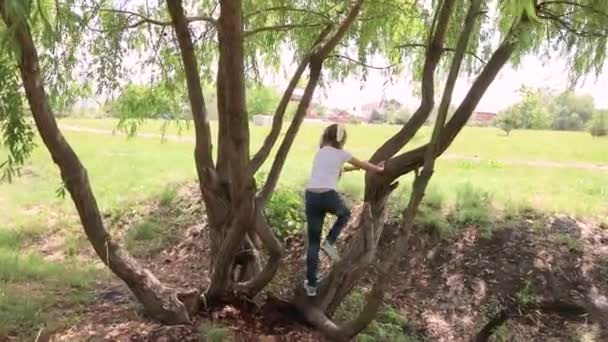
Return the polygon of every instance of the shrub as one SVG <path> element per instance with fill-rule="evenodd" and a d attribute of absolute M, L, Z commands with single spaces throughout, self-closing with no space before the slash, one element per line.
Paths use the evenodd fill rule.
<path fill-rule="evenodd" d="M 597 111 L 591 123 L 589 129 L 592 136 L 595 137 L 608 136 L 608 111 Z"/>
<path fill-rule="evenodd" d="M 297 191 L 290 189 L 280 188 L 274 192 L 265 209 L 265 214 L 269 224 L 273 228 L 280 239 L 283 239 L 290 235 L 297 233 L 302 227 L 305 220 L 305 210 L 302 196 L 299 191 Z"/>
<path fill-rule="evenodd" d="M 279 103 L 281 96 L 274 88 L 266 87 L 261 85 L 257 85 L 247 90 L 247 102 L 248 114 L 251 119 L 255 115 L 266 115 L 273 114 L 278 103 Z M 291 115 L 286 115 L 289 117 Z"/>

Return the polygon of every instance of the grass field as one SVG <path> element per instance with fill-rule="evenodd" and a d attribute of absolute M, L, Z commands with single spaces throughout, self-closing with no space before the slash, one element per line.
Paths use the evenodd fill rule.
<path fill-rule="evenodd" d="M 608 215 L 608 171 L 595 165 L 608 165 L 608 139 L 593 139 L 588 133 L 534 131 L 515 131 L 507 138 L 495 128 L 466 128 L 438 163 L 429 191 L 454 207 L 458 193 L 471 188 L 488 193 L 496 210 L 528 207 L 547 212 L 558 212 L 605 219 Z M 0 311 L 0 336 L 18 331 L 32 337 L 41 324 L 62 324 L 73 318 L 50 319 L 53 307 L 67 308 L 88 301 L 87 284 L 100 275 L 92 276 L 90 262 L 81 260 L 53 261 L 29 247 L 41 236 L 58 236 L 65 248 L 79 251 L 85 241 L 71 201 L 55 195 L 61 184 L 57 169 L 46 150 L 39 143 L 19 179 L 10 184 L 0 184 Z M 111 131 L 117 125 L 115 120 L 66 120 L 61 121 L 68 139 L 88 169 L 93 188 L 103 212 L 107 212 L 127 207 L 132 202 L 162 195 L 171 184 L 195 180 L 192 141 L 164 141 L 152 136 L 127 139 L 123 136 L 74 131 L 73 127 Z M 305 123 L 296 141 L 281 176 L 281 186 L 300 190 L 306 180 L 323 125 Z M 348 127 L 349 137 L 346 148 L 361 158 L 367 158 L 382 142 L 396 131 L 399 127 L 355 125 Z M 360 197 L 362 189 L 362 174 L 346 174 L 341 183 L 342 190 L 355 198 Z M 257 149 L 268 131 L 268 127 L 252 127 L 252 152 Z M 161 122 L 147 122 L 139 130 L 143 133 L 160 134 Z M 187 127 L 180 132 L 173 124 L 167 127 L 167 134 L 192 138 L 192 129 Z M 425 127 L 408 148 L 425 143 L 430 131 Z M 393 202 L 405 201 L 404 190 L 398 190 Z M 5 152 L 0 148 L 0 160 L 4 160 Z M 407 190 L 408 178 L 401 182 Z"/>
<path fill-rule="evenodd" d="M 593 168 L 595 164 L 608 165 L 608 139 L 597 139 L 584 132 L 517 131 L 506 137 L 494 128 L 466 128 L 438 163 L 436 175 L 430 183 L 450 201 L 456 189 L 466 183 L 472 183 L 477 187 L 492 194 L 495 204 L 499 208 L 513 204 L 528 205 L 543 211 L 554 211 L 589 216 L 608 216 L 608 172 Z M 193 180 L 195 176 L 191 141 L 162 141 L 158 138 L 136 138 L 67 131 L 67 136 L 88 169 L 94 189 L 102 209 L 106 210 L 130 200 L 145 198 L 159 192 L 168 183 Z M 69 201 L 58 199 L 55 193 L 60 186 L 58 172 L 45 149 L 37 148 L 22 177 L 11 184 L 0 184 L 0 224 L 8 225 L 32 218 L 32 212 L 58 208 L 71 208 Z M 281 184 L 298 188 L 305 182 L 322 128 L 320 124 L 305 124 L 292 149 L 281 178 Z M 349 128 L 348 149 L 361 158 L 366 158 L 388 137 L 399 128 L 391 126 L 372 126 L 354 125 Z M 112 130 L 117 124 L 112 120 L 62 120 L 63 125 Z M 361 192 L 362 174 L 347 174 L 342 181 L 342 189 L 356 195 Z M 258 148 L 269 128 L 252 127 L 252 152 Z M 160 122 L 147 122 L 139 131 L 159 134 Z M 411 147 L 426 142 L 429 132 L 426 128 L 414 140 Z M 178 134 L 177 129 L 171 124 L 166 134 Z M 544 162 L 558 162 L 567 167 L 552 167 Z M 181 132 L 186 137 L 193 135 L 190 128 Z M 540 163 L 534 166 L 525 164 L 530 162 Z"/>

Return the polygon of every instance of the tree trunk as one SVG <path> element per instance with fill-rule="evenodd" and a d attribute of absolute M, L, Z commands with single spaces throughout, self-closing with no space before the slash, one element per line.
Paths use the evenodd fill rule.
<path fill-rule="evenodd" d="M 238 0 L 222 0 L 220 4 L 220 17 L 218 21 L 219 50 L 218 87 L 221 91 L 218 95 L 222 102 L 220 125 L 223 153 L 219 158 L 225 158 L 225 166 L 230 181 L 227 185 L 230 201 L 230 224 L 226 226 L 226 234 L 213 265 L 210 287 L 207 294 L 211 297 L 220 297 L 233 289 L 234 285 L 230 275 L 234 259 L 249 230 L 253 230 L 256 220 L 255 187 L 253 177 L 248 171 L 250 159 L 249 152 L 249 125 L 246 107 L 245 84 L 243 54 L 242 2 Z"/>
<path fill-rule="evenodd" d="M 18 54 L 18 65 L 22 78 L 26 96 L 32 112 L 36 126 L 46 147 L 60 170 L 62 179 L 75 205 L 86 234 L 98 256 L 118 277 L 122 279 L 152 317 L 168 324 L 184 324 L 190 321 L 189 313 L 196 309 L 195 305 L 188 307 L 183 303 L 197 303 L 191 299 L 199 296 L 196 290 L 181 294 L 175 290 L 164 285 L 134 259 L 113 240 L 105 228 L 96 200 L 92 191 L 86 170 L 73 150 L 60 131 L 50 107 L 43 83 L 44 79 L 41 74 L 38 55 L 26 19 L 13 17 L 6 10 L 4 0 L 0 4 L 0 14 L 8 27 L 14 27 L 15 38 L 20 50 Z"/>
<path fill-rule="evenodd" d="M 227 218 L 229 214 L 229 200 L 226 196 L 226 183 L 221 172 L 217 173 L 213 169 L 212 142 L 207 112 L 193 43 L 188 23 L 181 0 L 166 0 L 167 7 L 172 20 L 172 25 L 176 35 L 184 68 L 189 101 L 193 117 L 196 141 L 194 154 L 200 190 L 205 204 L 208 223 L 210 230 L 211 250 L 210 256 L 218 255 L 218 250 L 224 237 L 223 227 L 227 224 Z M 218 165 L 222 162 L 218 159 Z M 218 98 L 220 93 L 218 90 Z"/>
<path fill-rule="evenodd" d="M 332 317 L 339 305 L 355 286 L 356 282 L 365 275 L 374 259 L 378 242 L 384 228 L 384 212 L 386 201 L 391 192 L 398 187 L 396 183 L 388 188 L 380 198 L 372 203 L 365 203 L 356 227 L 354 229 L 358 232 L 339 262 L 332 267 L 329 276 L 321 282 L 320 287 L 319 295 L 316 300 L 318 307 Z"/>

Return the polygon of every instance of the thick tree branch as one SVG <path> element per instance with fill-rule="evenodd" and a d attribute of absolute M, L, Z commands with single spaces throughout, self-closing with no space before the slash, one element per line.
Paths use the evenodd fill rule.
<path fill-rule="evenodd" d="M 251 279 L 246 282 L 237 285 L 237 291 L 243 292 L 248 296 L 252 297 L 259 293 L 274 277 L 280 265 L 280 262 L 284 254 L 284 249 L 280 242 L 276 237 L 270 226 L 268 224 L 262 210 L 263 206 L 258 204 L 256 207 L 256 212 L 255 231 L 261 239 L 265 247 L 268 249 L 269 257 L 263 269 Z"/>
<path fill-rule="evenodd" d="M 258 152 L 253 157 L 250 168 L 250 172 L 253 176 L 264 163 L 268 157 L 277 140 L 282 128 L 284 116 L 287 107 L 291 99 L 291 97 L 310 61 L 310 56 L 306 56 L 300 63 L 297 68 L 276 109 L 273 119 L 271 130 L 265 139 L 263 144 Z M 332 25 L 328 25 L 319 35 L 311 48 L 311 50 L 327 36 L 332 29 Z"/>
<path fill-rule="evenodd" d="M 282 127 L 284 115 L 287 107 L 291 99 L 291 97 L 301 77 L 309 64 L 309 58 L 307 57 L 301 61 L 296 70 L 278 105 L 273 118 L 271 131 L 269 133 L 266 137 L 262 146 L 252 159 L 250 167 L 250 174 L 254 175 L 256 173 L 266 160 L 272 149 L 280 133 Z"/>
<path fill-rule="evenodd" d="M 258 196 L 258 200 L 261 205 L 265 205 L 270 198 L 278 182 L 279 177 L 289 152 L 305 116 L 313 96 L 316 87 L 321 74 L 322 64 L 318 63 L 310 64 L 310 73 L 308 82 L 303 96 L 299 104 L 295 115 L 278 150 L 265 183 Z"/>
<path fill-rule="evenodd" d="M 44 79 L 37 50 L 26 18 L 7 10 L 5 0 L 0 0 L 0 18 L 13 30 L 15 42 L 19 50 L 16 58 L 27 100 L 37 129 L 43 142 L 60 171 L 61 177 L 74 203 L 86 235 L 97 255 L 106 266 L 128 286 L 150 316 L 167 324 L 190 324 L 189 308 L 181 300 L 177 291 L 162 284 L 154 275 L 135 260 L 114 240 L 106 229 L 85 168 L 81 161 L 60 130 L 49 102 L 44 83 Z M 198 296 L 196 291 L 189 291 L 188 295 Z"/>
<path fill-rule="evenodd" d="M 435 161 L 437 156 L 434 152 L 439 141 L 440 134 L 444 129 L 444 125 L 455 84 L 463 61 L 465 51 L 475 24 L 475 13 L 480 10 L 481 0 L 472 0 L 457 45 L 443 93 L 431 139 L 424 158 L 424 164 L 421 174 L 415 178 L 412 192 L 408 206 L 404 213 L 400 228 L 400 233 L 396 246 L 406 246 L 413 227 L 413 222 L 429 182 L 434 172 Z M 366 328 L 376 315 L 383 300 L 385 288 L 391 269 L 395 267 L 396 261 L 403 254 L 402 249 L 398 248 L 390 252 L 388 258 L 381 263 L 379 268 L 380 272 L 369 295 L 365 306 L 358 318 L 344 327 L 348 336 L 354 336 Z"/>
<path fill-rule="evenodd" d="M 403 126 L 401 130 L 389 139 L 375 152 L 370 160 L 375 163 L 385 160 L 391 157 L 407 144 L 427 119 L 434 105 L 434 81 L 435 71 L 439 63 L 443 50 L 443 46 L 455 0 L 445 0 L 442 5 L 437 16 L 435 28 L 431 33 L 431 38 L 426 49 L 421 88 L 421 102 L 417 110 L 407 123 Z M 366 191 L 366 197 L 369 195 Z"/>
<path fill-rule="evenodd" d="M 167 5 L 177 37 L 185 72 L 189 98 L 195 127 L 195 136 L 196 140 L 195 149 L 195 156 L 198 174 L 201 185 L 205 183 L 205 169 L 213 167 L 211 135 L 208 119 L 208 115 L 206 107 L 193 44 L 188 24 L 182 4 L 182 0 L 167 0 Z"/>
<path fill-rule="evenodd" d="M 218 93 L 218 99 L 222 99 L 222 118 L 220 122 L 220 131 L 225 142 L 224 151 L 226 157 L 225 164 L 229 181 L 226 185 L 229 194 L 232 214 L 230 224 L 226 229 L 226 235 L 221 244 L 218 255 L 214 260 L 210 286 L 207 294 L 212 298 L 222 295 L 234 289 L 230 274 L 235 255 L 247 235 L 247 231 L 252 229 L 251 223 L 255 222 L 256 208 L 253 179 L 247 175 L 250 161 L 249 148 L 249 125 L 246 107 L 246 102 L 243 33 L 242 16 L 242 0 L 220 0 L 220 16 L 218 22 L 219 54 L 218 83 L 222 93 Z"/>
<path fill-rule="evenodd" d="M 505 39 L 493 54 L 469 90 L 467 94 L 447 124 L 439 139 L 439 144 L 435 154 L 441 155 L 449 146 L 457 135 L 463 128 L 483 96 L 503 66 L 507 63 L 514 51 L 517 43 L 516 37 L 522 29 L 520 24 L 518 27 L 512 29 Z M 385 169 L 384 175 L 388 181 L 395 179 L 423 165 L 425 152 L 428 145 L 424 145 L 399 155 L 390 160 Z"/>

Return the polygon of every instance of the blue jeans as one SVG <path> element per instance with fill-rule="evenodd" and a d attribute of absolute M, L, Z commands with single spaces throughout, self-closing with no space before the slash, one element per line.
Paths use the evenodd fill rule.
<path fill-rule="evenodd" d="M 320 240 L 324 221 L 327 213 L 336 215 L 337 219 L 327 236 L 326 240 L 333 244 L 337 239 L 343 227 L 348 223 L 350 216 L 350 210 L 346 207 L 339 194 L 335 190 L 320 193 L 306 191 L 306 212 L 308 228 L 307 271 L 307 278 L 309 286 L 316 286 L 317 282 L 317 274 L 319 259 Z"/>

